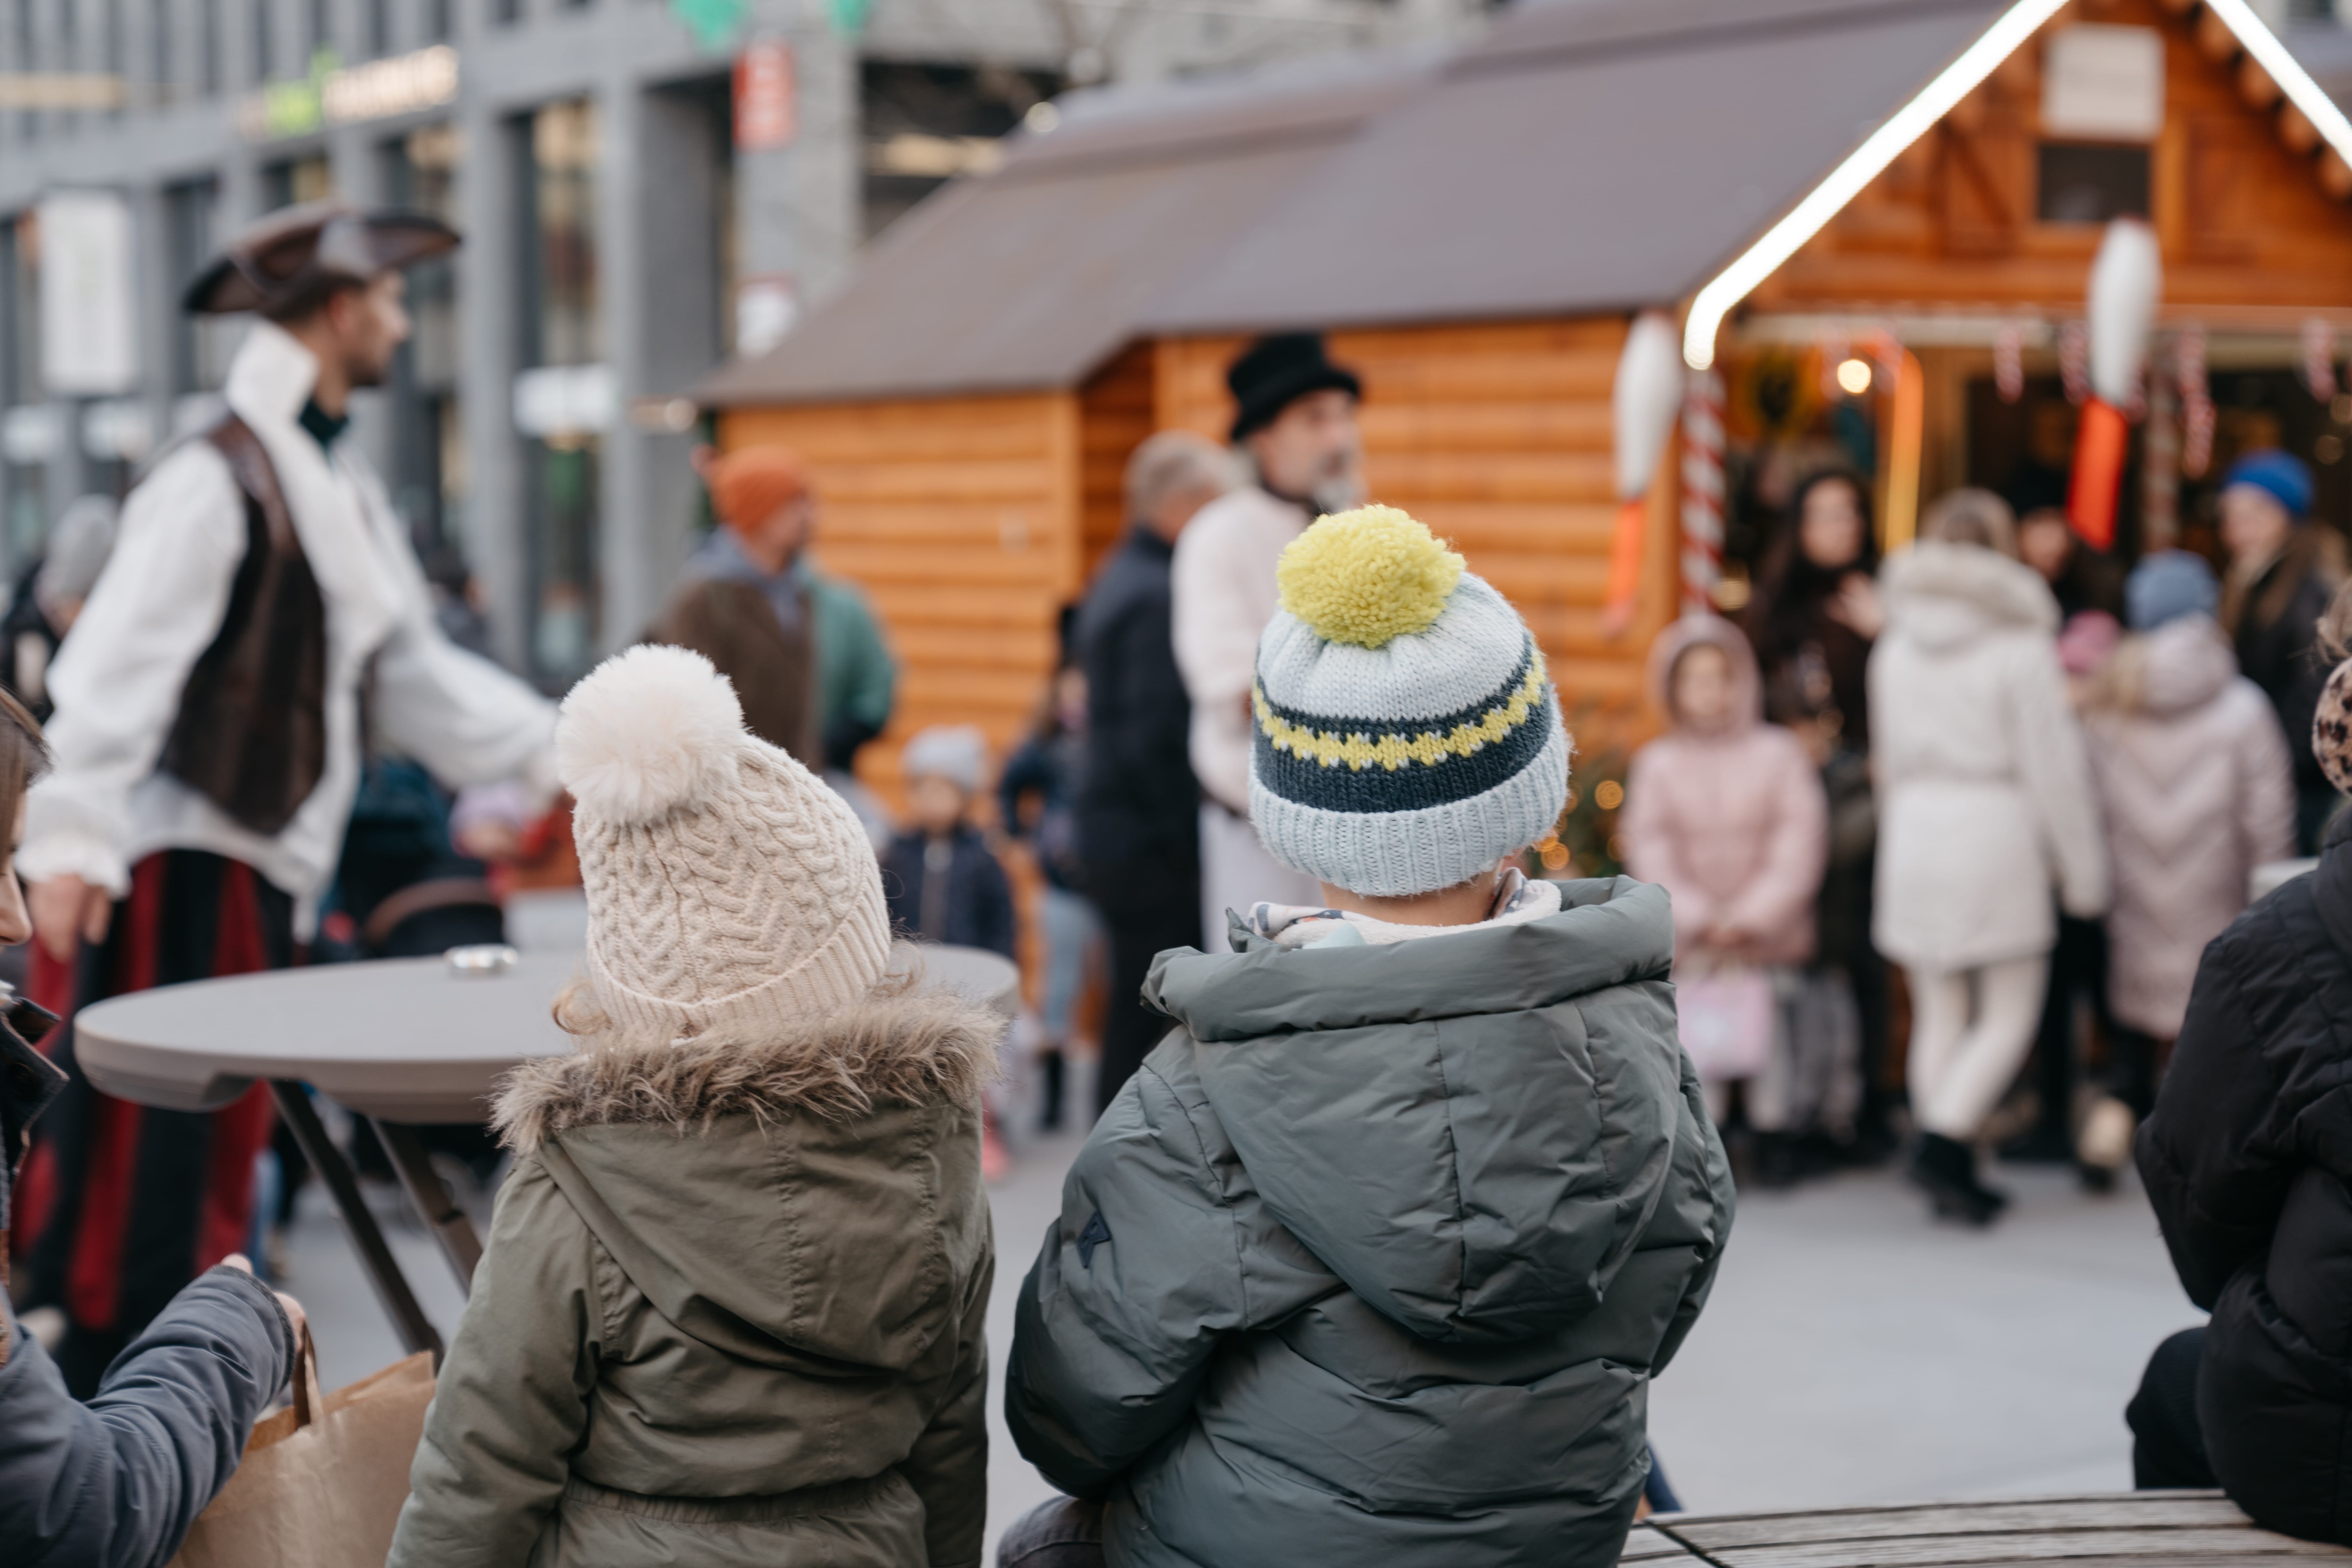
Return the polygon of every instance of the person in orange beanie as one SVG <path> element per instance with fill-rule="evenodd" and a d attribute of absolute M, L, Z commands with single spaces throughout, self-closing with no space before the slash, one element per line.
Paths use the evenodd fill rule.
<path fill-rule="evenodd" d="M 804 553 L 816 522 L 816 501 L 805 465 L 797 455 L 778 446 L 752 446 L 722 454 L 706 452 L 698 460 L 719 525 L 689 562 L 685 575 L 645 640 L 684 647 L 704 654 L 735 685 L 751 731 L 815 769 L 846 773 L 858 747 L 881 731 L 890 712 L 896 670 L 872 612 L 856 590 L 815 573 Z"/>

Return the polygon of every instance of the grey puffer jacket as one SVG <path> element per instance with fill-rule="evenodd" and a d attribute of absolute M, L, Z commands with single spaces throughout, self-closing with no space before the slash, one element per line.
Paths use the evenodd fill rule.
<path fill-rule="evenodd" d="M 1560 913 L 1382 946 L 1285 949 L 1233 926 L 1234 954 L 1161 953 L 1145 996 L 1180 1023 L 1099 1121 L 1065 1185 L 1064 1207 L 1020 1296 L 1005 1410 L 1020 1450 L 1066 1490 L 1106 1500 L 1106 1551 L 1112 1568 L 1293 1568 L 1307 1563 L 1601 1568 L 1615 1563 L 1645 1475 L 1646 1381 L 1671 1357 L 1705 1300 L 1733 1214 L 1729 1173 L 1678 1041 L 1670 984 L 1674 931 L 1664 891 L 1624 879 L 1564 884 Z"/>

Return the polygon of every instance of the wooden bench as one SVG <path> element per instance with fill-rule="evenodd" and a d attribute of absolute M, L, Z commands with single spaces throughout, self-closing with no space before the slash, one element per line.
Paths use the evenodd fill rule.
<path fill-rule="evenodd" d="M 1620 1562 L 1639 1568 L 1931 1568 L 1945 1564 L 1987 1565 L 2098 1559 L 2102 1568 L 2128 1568 L 2140 1564 L 2277 1564 L 2284 1559 L 2328 1559 L 2352 1565 L 2352 1550 L 2286 1537 L 2260 1529 L 2218 1491 L 2158 1491 L 2009 1501 L 1945 1503 L 1721 1515 L 1664 1514 L 1633 1528 Z"/>

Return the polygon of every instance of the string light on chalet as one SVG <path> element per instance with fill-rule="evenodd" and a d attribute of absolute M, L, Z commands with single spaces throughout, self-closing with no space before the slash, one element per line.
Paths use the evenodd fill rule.
<path fill-rule="evenodd" d="M 2173 353 L 2176 381 L 2182 418 L 2181 473 L 2190 479 L 2201 478 L 2210 467 L 2217 417 L 2210 392 L 2206 351 L 2206 333 L 2200 323 L 2191 322 L 2183 326 L 2175 339 Z"/>
<path fill-rule="evenodd" d="M 1687 373 L 1683 409 L 1682 509 L 1683 537 L 1682 565 L 1684 616 L 1711 615 L 1721 572 L 1724 519 L 1725 384 L 1720 374 L 1712 368 Z"/>
<path fill-rule="evenodd" d="M 2336 353 L 2336 333 L 2334 324 L 2325 318 L 2312 317 L 2304 321 L 2301 336 L 2303 378 L 2315 400 L 2324 403 L 2331 403 L 2337 393 L 2338 385 L 2334 362 Z"/>
<path fill-rule="evenodd" d="M 2095 550 L 2112 548 L 2129 438 L 2129 411 L 2136 405 L 2161 286 L 2161 267 L 2155 233 L 2144 220 L 2126 217 L 2111 220 L 2092 266 L 2087 303 L 2089 399 L 2083 405 L 2067 510 L 2076 534 Z"/>
<path fill-rule="evenodd" d="M 2000 323 L 1996 331 L 1993 353 L 1995 391 L 2004 404 L 2014 405 L 2020 402 L 2025 390 L 2025 375 L 2023 364 L 2023 330 L 2019 322 L 2009 321 Z"/>
<path fill-rule="evenodd" d="M 1646 526 L 1648 495 L 1681 406 L 1685 373 L 1677 348 L 1675 325 L 1664 312 L 1643 311 L 1633 323 L 1620 358 L 1612 389 L 1613 481 L 1619 503 L 1602 622 L 1604 636 L 1622 637 L 1634 616 Z"/>
<path fill-rule="evenodd" d="M 1867 361 L 1855 357 L 1846 357 L 1837 363 L 1834 373 L 1835 387 L 1847 396 L 1859 397 L 1870 392 L 1874 380 L 1874 371 Z"/>

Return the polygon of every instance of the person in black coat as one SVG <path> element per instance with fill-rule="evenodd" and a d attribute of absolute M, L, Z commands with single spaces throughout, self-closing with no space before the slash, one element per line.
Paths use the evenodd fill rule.
<path fill-rule="evenodd" d="M 232 1257 L 187 1285 L 110 1363 L 88 1404 L 72 1398 L 60 1370 L 7 1303 L 5 1252 L 0 1249 L 0 1560 L 26 1568 L 157 1568 L 175 1554 L 191 1525 L 234 1473 L 255 1420 L 288 1381 L 299 1356 L 299 1306 L 257 1281 L 241 1258 Z M 0 1245 L 8 1234 L 15 1176 L 27 1148 L 30 1125 L 67 1083 L 67 1075 L 34 1047 L 56 1019 L 0 989 Z M 36 724 L 16 700 L 0 694 L 0 821 L 17 822 L 24 789 L 45 763 Z M 31 932 L 9 843 L 0 857 L 0 943 L 21 944 Z"/>
<path fill-rule="evenodd" d="M 2221 1487 L 2261 1525 L 2287 1534 L 2352 1545 L 2352 1107 L 2342 1087 L 2352 1079 L 2352 816 L 2339 816 L 2327 831 L 2318 867 L 2255 903 L 2206 949 L 2168 1074 L 2137 1142 L 2137 1164 L 2182 1286 L 2210 1320 L 2160 1344 L 2126 1413 L 2135 1436 L 2135 1478 L 2141 1488 Z M 2337 668 L 2317 704 L 2315 751 L 2339 790 L 2352 785 L 2352 664 Z"/>
<path fill-rule="evenodd" d="M 1171 645 L 1171 573 L 1174 542 L 1195 512 L 1239 481 L 1225 450 L 1196 434 L 1170 431 L 1149 437 L 1130 458 L 1125 479 L 1129 532 L 1103 566 L 1080 607 L 1074 641 L 1087 684 L 1087 752 L 1076 806 L 1076 836 L 1086 889 L 1109 931 L 1109 990 L 1097 1085 L 1097 1111 L 1108 1105 L 1170 1026 L 1166 1017 L 1144 1006 L 1140 994 L 1153 957 L 1165 949 L 1201 945 L 1198 784 L 1189 761 L 1190 705 Z"/>
<path fill-rule="evenodd" d="M 2265 449 L 2241 458 L 2224 476 L 2221 495 L 2221 532 L 2230 556 L 2220 618 L 2233 642 L 2241 671 L 2269 696 L 2296 757 L 2297 841 L 2302 853 L 2315 853 L 2321 831 L 2339 799 L 2302 741 L 2310 733 L 2320 689 L 2328 677 L 2329 662 L 2317 648 L 2317 626 L 2344 575 L 2340 537 L 2309 522 L 2314 489 L 2308 467 L 2284 452 Z"/>
<path fill-rule="evenodd" d="M 1009 880 L 967 814 L 983 785 L 988 758 L 984 737 L 971 726 L 935 726 L 916 733 L 902 752 L 901 769 L 911 826 L 887 847 L 881 858 L 883 885 L 894 930 L 914 939 L 986 949 L 1014 960 L 1017 929 Z"/>

